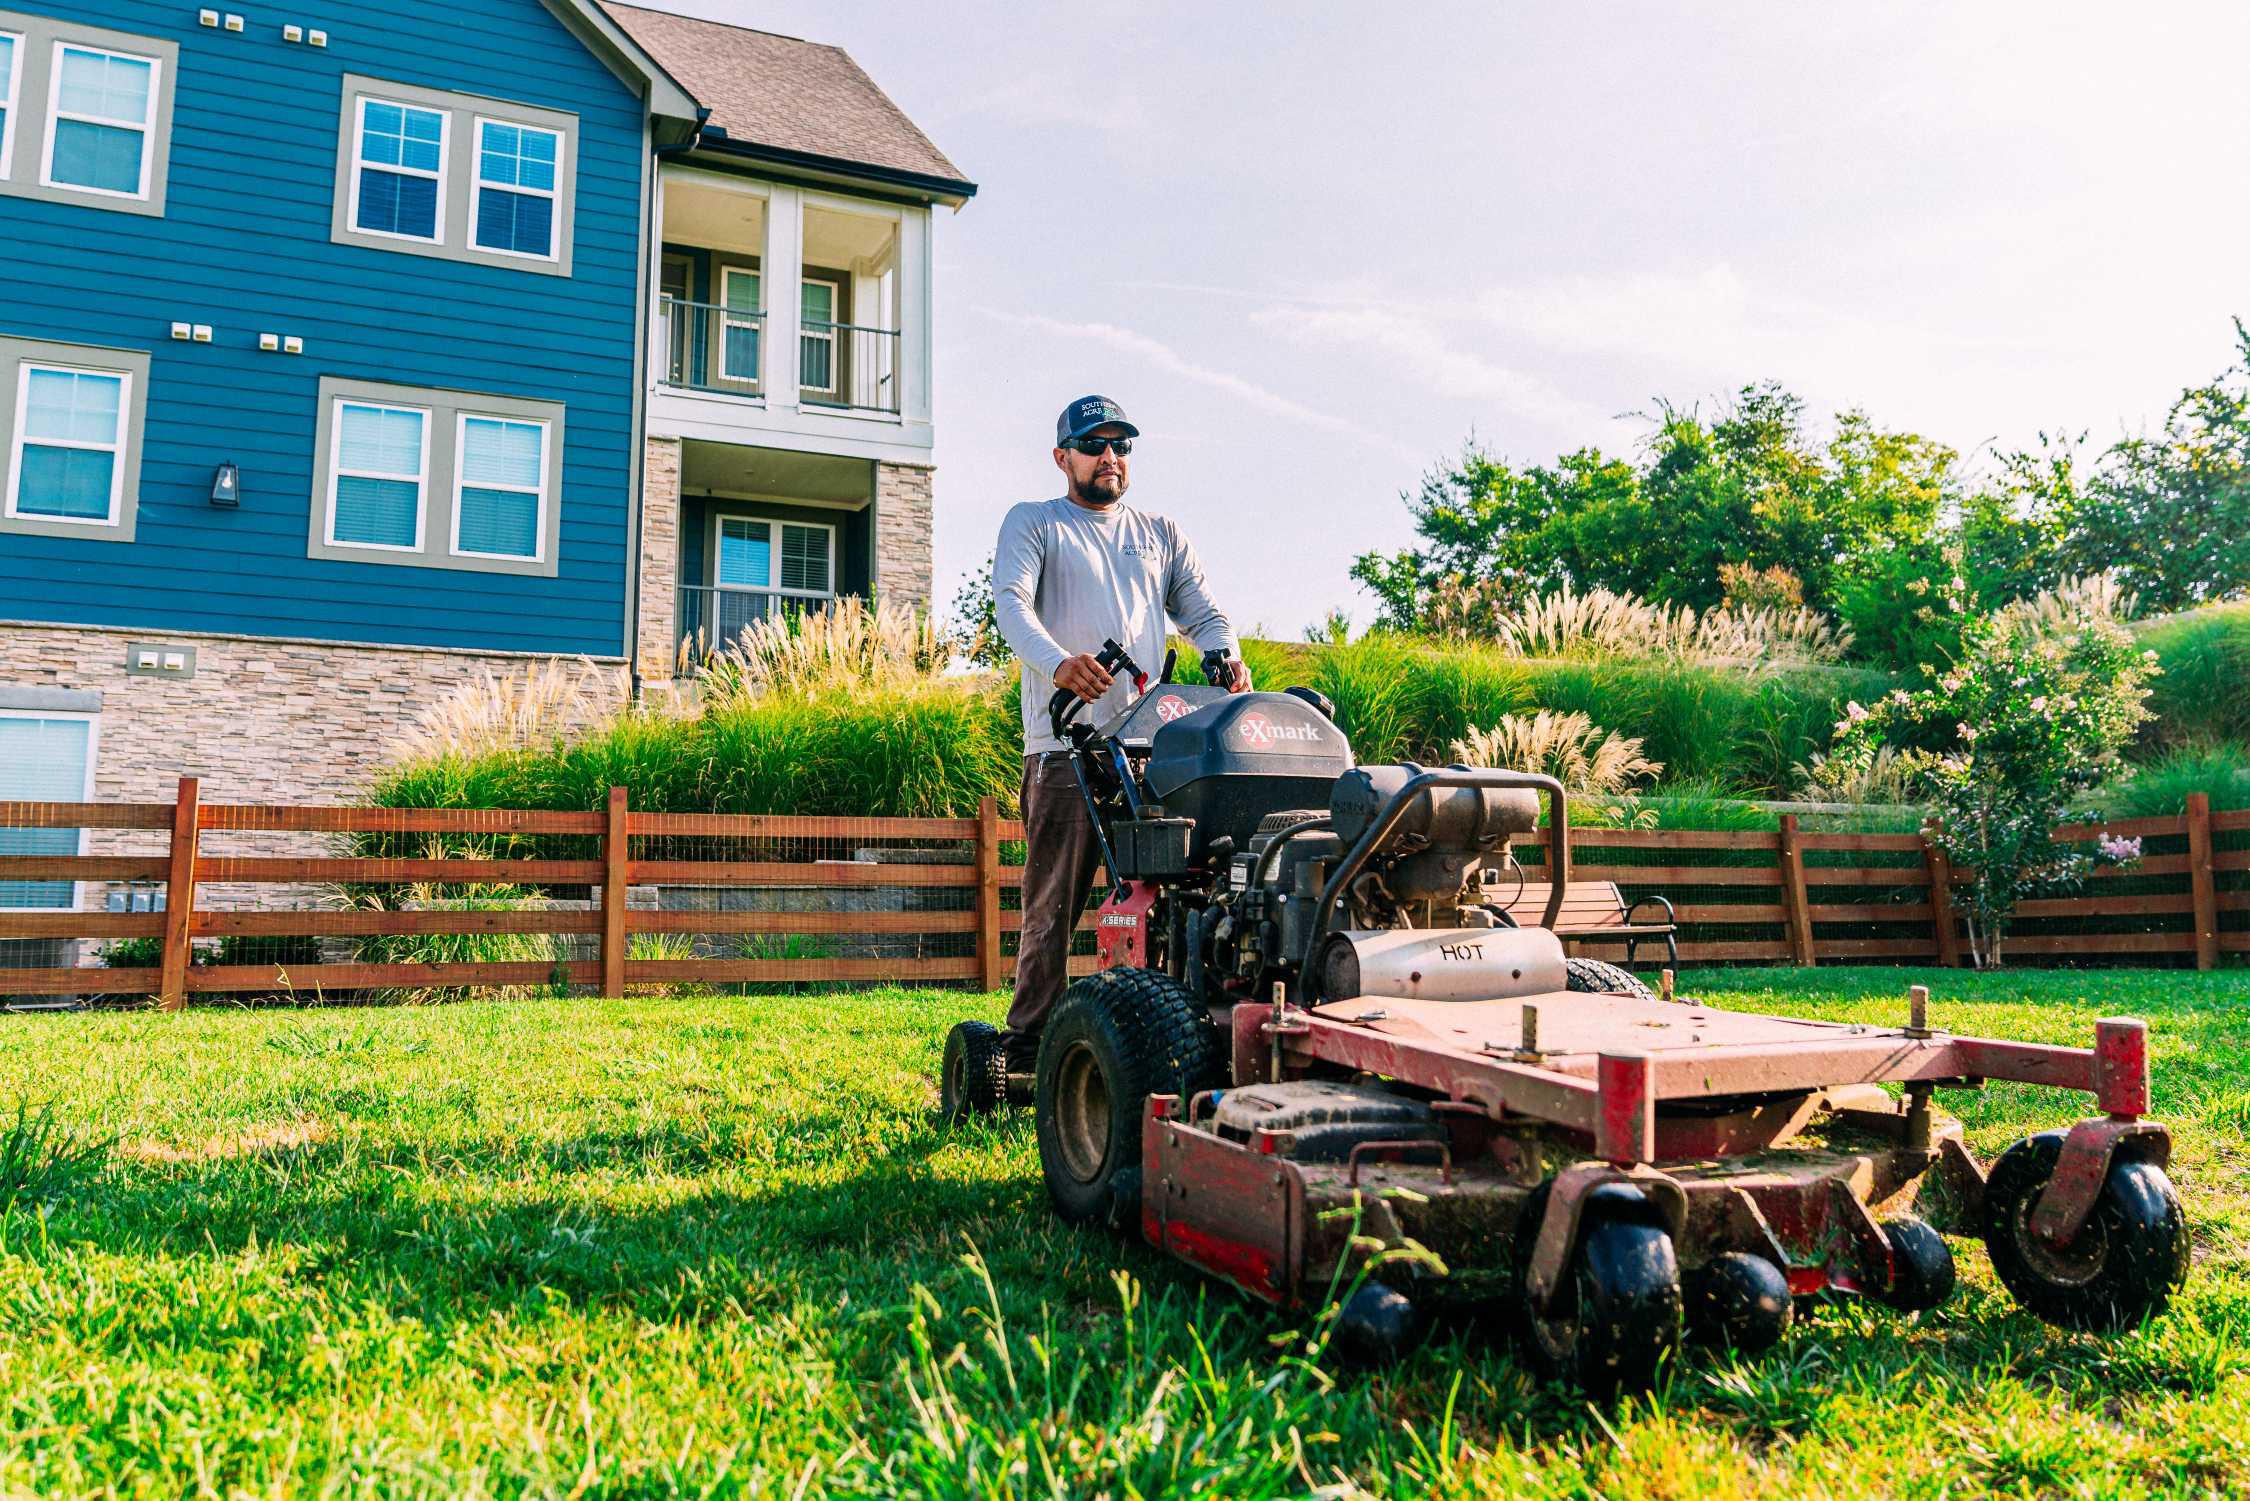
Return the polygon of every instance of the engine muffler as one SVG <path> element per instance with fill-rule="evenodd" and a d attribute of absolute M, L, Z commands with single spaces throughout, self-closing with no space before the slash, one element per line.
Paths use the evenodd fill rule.
<path fill-rule="evenodd" d="M 1333 1001 L 1368 995 L 1447 1001 L 1473 1001 L 1566 990 L 1567 972 L 1561 941 L 1550 931 L 1538 928 L 1354 930 L 1331 934 L 1320 951 L 1321 997 Z"/>

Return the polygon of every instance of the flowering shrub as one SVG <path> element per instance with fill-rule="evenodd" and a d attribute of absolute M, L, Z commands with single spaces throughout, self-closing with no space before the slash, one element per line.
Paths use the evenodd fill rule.
<path fill-rule="evenodd" d="M 1918 747 L 1922 781 L 1942 814 L 1936 837 L 1950 860 L 1971 879 L 1967 916 L 1975 958 L 1980 968 L 2000 965 L 2007 927 L 2018 903 L 2039 888 L 2080 882 L 2095 864 L 2138 858 L 2138 841 L 2105 841 L 2093 847 L 2056 843 L 2049 831 L 2069 813 L 2074 799 L 2101 782 L 2145 717 L 2146 681 L 2156 670 L 2154 653 L 2137 652 L 2129 635 L 2108 616 L 2090 611 L 2067 625 L 1971 614 L 1964 581 L 1956 577 L 1944 592 L 1947 606 L 1964 614 L 1961 653 L 1949 668 L 1924 667 L 1932 681 L 1920 691 L 1898 690 L 1871 707 L 1850 703 L 1829 759 L 1840 771 L 1871 768 L 1884 746 Z"/>

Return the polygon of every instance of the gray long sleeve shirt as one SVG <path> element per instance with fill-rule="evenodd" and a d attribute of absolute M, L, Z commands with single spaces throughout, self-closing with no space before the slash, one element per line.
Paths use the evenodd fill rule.
<path fill-rule="evenodd" d="M 1098 512 L 1063 497 L 1014 505 L 1002 522 L 991 580 L 999 629 L 1022 663 L 1022 701 L 1026 755 L 1063 748 L 1051 734 L 1047 714 L 1055 669 L 1073 654 L 1098 653 L 1105 639 L 1116 639 L 1152 677 L 1161 669 L 1170 622 L 1203 651 L 1240 652 L 1232 625 L 1210 597 L 1202 567 L 1186 537 L 1170 519 L 1144 513 L 1120 502 Z M 1121 676 L 1101 702 L 1082 711 L 1099 724 L 1124 709 L 1130 684 Z"/>

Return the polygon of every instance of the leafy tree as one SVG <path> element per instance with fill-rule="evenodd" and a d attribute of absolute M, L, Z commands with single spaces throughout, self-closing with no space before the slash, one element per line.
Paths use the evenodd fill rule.
<path fill-rule="evenodd" d="M 1014 661 L 1012 649 L 998 628 L 992 584 L 993 557 L 989 557 L 967 578 L 953 598 L 949 633 L 955 648 L 964 659 L 977 666 L 997 669 Z"/>

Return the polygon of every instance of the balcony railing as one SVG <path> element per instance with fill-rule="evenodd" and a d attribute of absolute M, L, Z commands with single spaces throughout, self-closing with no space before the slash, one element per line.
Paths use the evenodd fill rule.
<path fill-rule="evenodd" d="M 765 315 L 760 312 L 666 296 L 661 300 L 661 346 L 665 361 L 664 384 L 685 389 L 751 396 L 763 394 L 763 356 L 765 340 Z"/>
<path fill-rule="evenodd" d="M 800 331 L 800 405 L 876 412 L 895 415 L 900 412 L 898 371 L 901 333 L 897 330 L 807 320 Z"/>
<path fill-rule="evenodd" d="M 687 666 L 728 645 L 757 622 L 784 611 L 814 608 L 833 601 L 833 594 L 804 591 L 682 584 L 677 586 L 677 616 L 680 658 Z"/>

